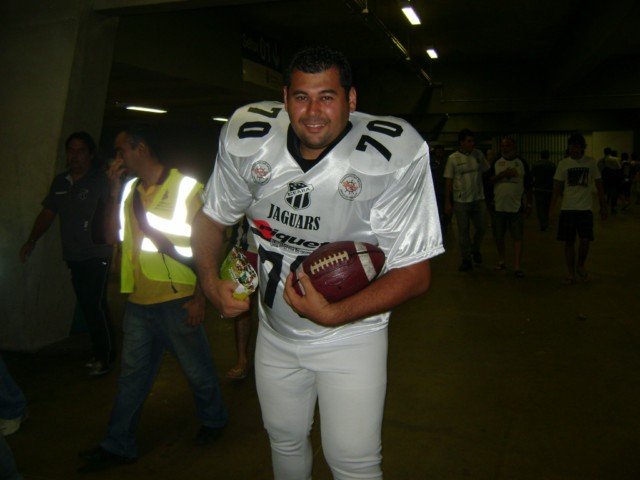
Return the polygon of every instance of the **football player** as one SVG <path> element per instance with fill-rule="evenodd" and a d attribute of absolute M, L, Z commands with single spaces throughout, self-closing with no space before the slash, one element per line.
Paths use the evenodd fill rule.
<path fill-rule="evenodd" d="M 235 285 L 217 278 L 225 227 L 239 221 L 246 214 L 258 250 L 260 286 L 259 309 L 260 322 L 255 357 L 256 381 L 264 422 L 270 438 L 275 479 L 310 479 L 313 455 L 309 439 L 316 401 L 319 405 L 324 454 L 335 478 L 381 478 L 381 428 L 386 382 L 387 328 L 391 309 L 426 290 L 430 283 L 430 258 L 444 252 L 429 164 L 429 149 L 424 139 L 406 122 L 398 118 L 374 116 L 356 112 L 356 94 L 348 61 L 341 53 L 326 47 L 311 47 L 296 54 L 285 75 L 284 102 L 261 102 L 238 109 L 222 130 L 214 171 L 206 189 L 204 206 L 196 221 L 192 241 L 203 290 L 216 308 L 225 316 L 233 318 L 249 308 L 248 302 L 232 298 Z M 300 296 L 293 288 L 293 274 L 304 258 L 321 245 L 346 239 L 379 245 L 388 259 L 381 277 L 359 292 L 336 303 L 328 303 L 304 274 L 297 276 L 306 294 Z"/>

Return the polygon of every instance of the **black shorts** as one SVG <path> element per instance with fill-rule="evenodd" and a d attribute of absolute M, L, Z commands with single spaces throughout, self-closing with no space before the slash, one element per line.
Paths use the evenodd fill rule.
<path fill-rule="evenodd" d="M 594 240 L 593 221 L 593 213 L 588 210 L 568 210 L 560 212 L 557 239 L 561 241 L 575 241 L 576 233 L 581 240 Z"/>
<path fill-rule="evenodd" d="M 522 212 L 498 212 L 494 211 L 492 217 L 493 219 L 492 223 L 494 238 L 503 240 L 508 230 L 513 240 L 523 240 L 524 224 Z"/>

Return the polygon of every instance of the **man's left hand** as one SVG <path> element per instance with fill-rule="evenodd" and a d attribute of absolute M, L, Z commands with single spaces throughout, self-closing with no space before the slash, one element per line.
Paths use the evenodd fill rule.
<path fill-rule="evenodd" d="M 204 297 L 194 297 L 185 303 L 183 307 L 188 313 L 186 323 L 191 326 L 195 326 L 199 325 L 204 321 L 206 301 L 205 301 Z"/>
<path fill-rule="evenodd" d="M 606 206 L 600 209 L 600 216 L 602 220 L 606 220 L 608 217 L 608 210 Z"/>

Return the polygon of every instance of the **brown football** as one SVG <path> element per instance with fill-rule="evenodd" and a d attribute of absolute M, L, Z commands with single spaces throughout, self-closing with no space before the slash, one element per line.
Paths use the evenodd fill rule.
<path fill-rule="evenodd" d="M 323 245 L 306 258 L 297 270 L 303 270 L 309 277 L 314 287 L 331 303 L 336 302 L 361 290 L 375 280 L 382 270 L 385 262 L 385 255 L 379 247 L 368 243 L 352 241 L 341 241 Z M 303 294 L 301 284 L 296 281 L 295 286 L 298 293 Z"/>

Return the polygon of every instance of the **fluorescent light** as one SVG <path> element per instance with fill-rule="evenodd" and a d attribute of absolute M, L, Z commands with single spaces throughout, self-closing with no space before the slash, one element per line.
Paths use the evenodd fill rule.
<path fill-rule="evenodd" d="M 228 122 L 228 118 L 222 117 L 211 116 L 213 121 L 222 122 Z"/>
<path fill-rule="evenodd" d="M 165 110 L 159 109 L 140 106 L 131 105 L 126 107 L 127 110 L 132 110 L 145 112 L 150 113 L 154 113 L 163 114 L 168 112 Z"/>
<path fill-rule="evenodd" d="M 421 23 L 420 19 L 417 14 L 411 6 L 404 6 L 406 7 L 402 7 L 402 10 L 405 15 L 411 24 L 412 25 L 420 25 Z"/>
<path fill-rule="evenodd" d="M 428 47 L 426 50 L 426 51 L 428 55 L 431 59 L 436 59 L 438 58 L 438 54 L 434 47 Z"/>

